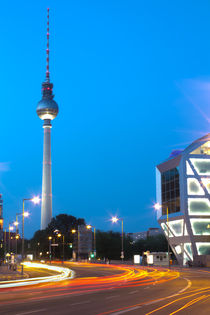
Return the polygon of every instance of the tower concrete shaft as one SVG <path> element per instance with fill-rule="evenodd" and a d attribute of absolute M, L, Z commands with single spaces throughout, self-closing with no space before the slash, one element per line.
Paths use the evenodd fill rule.
<path fill-rule="evenodd" d="M 46 228 L 50 222 L 52 217 L 52 189 L 51 168 L 51 124 L 50 120 L 45 119 L 43 124 L 44 132 L 43 156 L 43 163 L 42 184 L 42 195 L 41 216 L 41 228 L 42 230 Z"/>
<path fill-rule="evenodd" d="M 45 80 L 42 84 L 42 99 L 38 103 L 36 111 L 40 119 L 43 120 L 44 135 L 43 160 L 42 186 L 42 195 L 41 218 L 41 228 L 42 230 L 46 228 L 50 222 L 52 218 L 52 193 L 51 170 L 51 121 L 57 117 L 59 109 L 58 108 L 58 104 L 52 99 L 54 98 L 53 91 L 53 85 L 50 81 L 49 62 L 49 8 L 47 11 L 48 15 L 47 16 L 47 47 L 46 51 L 47 57 L 46 59 L 47 63 L 46 72 L 46 76 Z"/>

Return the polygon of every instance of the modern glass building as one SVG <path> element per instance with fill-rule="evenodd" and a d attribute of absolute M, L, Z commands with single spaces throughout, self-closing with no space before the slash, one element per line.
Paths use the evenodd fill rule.
<path fill-rule="evenodd" d="M 210 231 L 210 134 L 207 135 L 195 141 L 183 151 L 173 151 L 167 160 L 156 167 L 156 179 L 157 201 L 161 206 L 157 213 L 158 221 L 167 238 L 169 239 L 169 243 L 180 265 L 185 265 L 188 261 L 196 265 L 207 265 L 208 259 L 210 260 Z M 168 224 L 167 221 L 167 208 L 168 210 Z"/>

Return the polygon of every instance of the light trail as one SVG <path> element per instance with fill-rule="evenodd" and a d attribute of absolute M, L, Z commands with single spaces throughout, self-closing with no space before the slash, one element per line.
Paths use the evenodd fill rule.
<path fill-rule="evenodd" d="M 28 262 L 24 262 L 23 265 L 32 268 L 44 269 L 56 272 L 58 272 L 58 275 L 49 276 L 41 277 L 30 278 L 26 280 L 27 279 L 22 279 L 6 281 L 1 281 L 0 284 L 0 289 L 7 288 L 13 288 L 17 287 L 24 286 L 39 284 L 48 282 L 63 281 L 61 280 L 73 279 L 74 275 L 74 271 L 70 270 L 69 268 L 63 267 L 53 266 L 44 264 Z"/>

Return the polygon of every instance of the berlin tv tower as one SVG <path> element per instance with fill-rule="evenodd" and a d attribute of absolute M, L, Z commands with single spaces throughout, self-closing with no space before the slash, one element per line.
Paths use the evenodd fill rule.
<path fill-rule="evenodd" d="M 44 135 L 43 156 L 43 162 L 42 185 L 42 194 L 41 217 L 41 229 L 45 229 L 51 221 L 52 215 L 52 191 L 51 168 L 51 127 L 52 129 L 51 121 L 57 116 L 58 112 L 58 107 L 57 103 L 52 99 L 54 98 L 53 91 L 53 85 L 50 81 L 49 62 L 49 9 L 47 9 L 47 45 L 46 54 L 47 58 L 46 59 L 46 76 L 45 80 L 42 84 L 42 99 L 38 103 L 36 111 L 40 119 L 43 120 Z"/>

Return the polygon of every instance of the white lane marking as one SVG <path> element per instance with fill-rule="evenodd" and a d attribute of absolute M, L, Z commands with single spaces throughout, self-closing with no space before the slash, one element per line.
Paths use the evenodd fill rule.
<path fill-rule="evenodd" d="M 70 305 L 72 306 L 77 305 L 90 303 L 90 300 L 86 301 L 84 301 L 71 304 Z"/>
<path fill-rule="evenodd" d="M 191 287 L 192 283 L 188 278 L 182 278 L 188 282 L 188 285 L 184 288 L 179 291 L 178 294 L 182 293 L 187 290 L 187 289 Z"/>
<path fill-rule="evenodd" d="M 132 291 L 127 294 L 132 294 L 140 292 L 137 290 L 133 291 Z"/>
<path fill-rule="evenodd" d="M 185 291 L 190 287 L 191 287 L 191 283 L 192 284 L 190 280 L 186 278 L 182 278 L 187 281 L 188 285 L 176 293 L 172 295 L 162 298 L 161 298 L 157 300 L 146 303 L 142 303 L 141 305 L 131 308 L 117 312 L 111 314 L 113 315 L 117 315 L 132 311 L 133 310 L 140 308 L 143 306 L 151 305 L 165 300 L 176 296 Z M 148 286 L 147 288 L 149 288 Z"/>
<path fill-rule="evenodd" d="M 141 306 L 138 306 L 125 310 L 113 313 L 112 315 L 117 315 L 132 311 L 133 310 L 135 310 L 141 308 Z"/>
<path fill-rule="evenodd" d="M 104 298 L 106 299 L 109 299 L 117 297 L 120 297 L 120 295 L 113 295 L 108 297 Z"/>
<path fill-rule="evenodd" d="M 37 313 L 42 311 L 46 311 L 46 309 L 40 309 L 38 310 L 30 311 L 22 313 L 17 313 L 14 315 L 24 315 L 28 314 Z"/>

